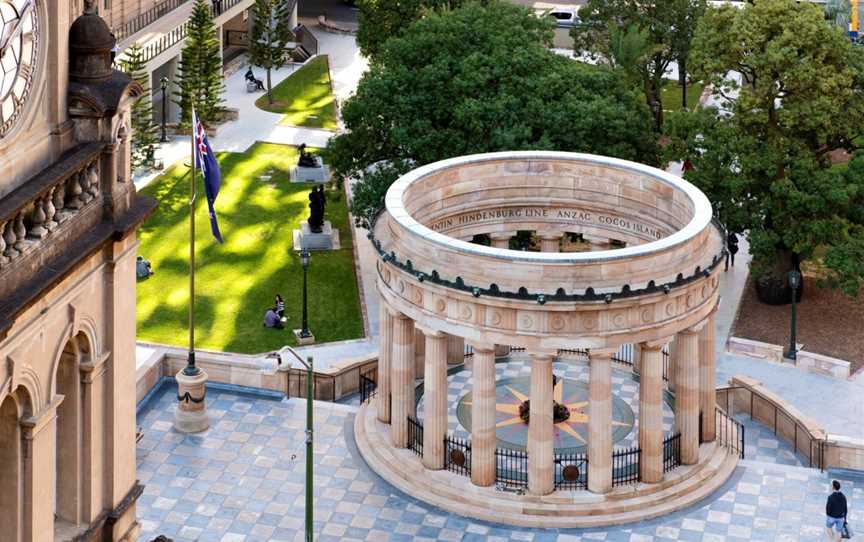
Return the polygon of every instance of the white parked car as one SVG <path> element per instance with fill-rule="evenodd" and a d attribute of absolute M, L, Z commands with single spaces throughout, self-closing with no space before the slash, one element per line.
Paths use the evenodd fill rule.
<path fill-rule="evenodd" d="M 556 22 L 556 26 L 559 28 L 572 28 L 579 24 L 578 9 L 577 7 L 557 7 L 551 9 L 544 14 L 554 18 Z"/>

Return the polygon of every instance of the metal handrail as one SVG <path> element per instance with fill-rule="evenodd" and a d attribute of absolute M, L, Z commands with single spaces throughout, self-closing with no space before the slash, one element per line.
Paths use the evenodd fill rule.
<path fill-rule="evenodd" d="M 118 43 L 141 30 L 145 28 L 189 1 L 190 0 L 165 0 L 145 11 L 140 13 L 135 17 L 125 22 L 114 27 L 112 30 Z"/>

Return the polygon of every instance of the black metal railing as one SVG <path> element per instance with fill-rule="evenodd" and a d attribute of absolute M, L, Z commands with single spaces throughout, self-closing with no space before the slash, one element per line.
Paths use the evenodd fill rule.
<path fill-rule="evenodd" d="M 715 426 L 716 438 L 719 443 L 738 455 L 743 460 L 745 456 L 745 428 L 742 423 L 729 416 L 720 407 L 715 407 Z"/>
<path fill-rule="evenodd" d="M 635 354 L 634 349 L 632 344 L 625 344 L 620 347 L 618 352 L 612 356 L 612 360 L 617 362 L 628 366 L 633 367 L 635 362 Z"/>
<path fill-rule="evenodd" d="M 407 447 L 417 455 L 422 457 L 423 453 L 423 426 L 417 419 L 411 416 L 407 416 L 407 436 L 408 438 Z"/>
<path fill-rule="evenodd" d="M 637 446 L 629 448 L 615 450 L 612 455 L 612 487 L 638 483 L 639 480 L 641 449 Z"/>
<path fill-rule="evenodd" d="M 314 35 L 305 25 L 300 24 L 292 30 L 297 44 L 297 48 L 303 51 L 308 58 L 317 54 L 318 54 L 319 46 L 317 38 Z"/>
<path fill-rule="evenodd" d="M 589 353 L 588 349 L 560 349 L 556 352 L 558 357 L 587 357 Z"/>
<path fill-rule="evenodd" d="M 663 472 L 665 473 L 674 469 L 680 465 L 680 458 L 681 454 L 680 447 L 680 432 L 663 439 Z"/>
<path fill-rule="evenodd" d="M 580 490 L 587 489 L 588 475 L 588 460 L 587 453 L 575 453 L 571 454 L 554 454 L 554 486 L 556 490 Z"/>
<path fill-rule="evenodd" d="M 156 21 L 189 1 L 190 0 L 164 0 L 153 7 L 141 13 L 137 16 L 113 28 L 113 32 L 118 43 L 122 42 L 123 40 L 148 26 Z"/>
<path fill-rule="evenodd" d="M 445 449 L 445 455 L 444 462 L 445 469 L 455 473 L 467 476 L 471 476 L 471 444 L 469 439 L 460 439 L 449 435 L 445 435 L 444 443 Z"/>
<path fill-rule="evenodd" d="M 495 452 L 496 466 L 496 489 L 502 490 L 515 489 L 528 489 L 528 452 L 500 448 L 496 448 Z"/>
<path fill-rule="evenodd" d="M 373 370 L 365 373 L 361 373 L 359 377 L 360 399 L 362 404 L 366 403 L 376 396 L 377 392 L 377 370 Z"/>
<path fill-rule="evenodd" d="M 162 35 L 158 40 L 150 43 L 142 48 L 143 62 L 148 62 L 180 42 L 185 39 L 188 29 L 188 21 L 187 21 Z M 218 4 L 210 4 L 211 13 L 214 18 L 243 1 L 244 0 L 219 0 Z"/>

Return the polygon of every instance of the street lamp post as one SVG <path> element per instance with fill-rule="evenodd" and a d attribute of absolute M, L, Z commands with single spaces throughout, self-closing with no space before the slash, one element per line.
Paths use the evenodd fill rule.
<path fill-rule="evenodd" d="M 791 360 L 796 360 L 797 351 L 796 328 L 796 305 L 797 291 L 800 286 L 801 278 L 801 273 L 794 269 L 787 274 L 788 283 L 792 290 L 791 321 L 790 343 L 788 350 L 785 354 L 785 357 Z"/>
<path fill-rule="evenodd" d="M 300 338 L 308 338 L 312 336 L 308 326 L 307 292 L 307 273 L 310 261 L 310 252 L 304 247 L 300 252 L 300 256 L 303 273 L 303 295 L 302 318 L 302 328 L 300 334 Z"/>
<path fill-rule="evenodd" d="M 160 141 L 164 143 L 168 141 L 166 130 L 167 104 L 166 93 L 169 81 L 168 78 L 163 76 L 160 81 L 160 85 L 162 98 L 162 104 L 161 133 L 161 137 Z"/>
<path fill-rule="evenodd" d="M 305 437 L 306 451 L 306 477 L 305 500 L 305 542 L 313 542 L 313 504 L 313 461 L 314 457 L 313 442 L 313 414 L 314 382 L 313 359 L 310 355 L 305 361 L 293 348 L 287 346 L 282 350 L 288 352 L 294 356 L 306 370 L 306 394 L 307 404 Z"/>

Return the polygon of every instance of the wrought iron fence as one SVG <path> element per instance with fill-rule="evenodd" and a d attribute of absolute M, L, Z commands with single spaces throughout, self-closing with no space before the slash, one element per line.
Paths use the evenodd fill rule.
<path fill-rule="evenodd" d="M 473 357 L 474 353 L 473 348 L 471 345 L 466 344 L 464 348 L 464 358 L 466 358 Z"/>
<path fill-rule="evenodd" d="M 573 490 L 587 489 L 588 473 L 588 460 L 587 453 L 575 453 L 571 454 L 554 454 L 554 489 Z"/>
<path fill-rule="evenodd" d="M 726 446 L 729 450 L 738 455 L 743 460 L 745 456 L 745 427 L 739 422 L 728 415 L 720 407 L 715 407 L 715 424 L 716 438 L 722 446 Z"/>
<path fill-rule="evenodd" d="M 153 7 L 141 13 L 132 19 L 113 28 L 112 30 L 118 43 L 153 23 L 170 12 L 188 2 L 190 0 L 164 0 Z"/>
<path fill-rule="evenodd" d="M 407 430 L 408 443 L 407 444 L 409 449 L 413 451 L 417 455 L 422 457 L 423 453 L 423 426 L 417 419 L 409 415 L 407 418 L 408 425 Z"/>
<path fill-rule="evenodd" d="M 445 452 L 445 469 L 466 476 L 470 476 L 471 472 L 471 445 L 470 440 L 452 437 L 448 434 L 444 438 Z"/>
<path fill-rule="evenodd" d="M 635 362 L 635 355 L 634 348 L 632 344 L 625 344 L 620 347 L 618 352 L 612 356 L 612 360 L 617 362 L 628 366 L 633 367 Z"/>
<path fill-rule="evenodd" d="M 513 489 L 528 489 L 528 452 L 500 448 L 496 448 L 495 452 L 496 464 L 496 489 L 502 490 Z"/>
<path fill-rule="evenodd" d="M 557 357 L 587 357 L 589 353 L 588 349 L 559 349 L 557 352 Z"/>
<path fill-rule="evenodd" d="M 639 480 L 641 450 L 637 445 L 630 448 L 615 450 L 612 456 L 612 487 L 637 483 Z"/>
<path fill-rule="evenodd" d="M 359 377 L 360 396 L 361 404 L 365 404 L 377 395 L 377 370 L 373 370 L 365 373 L 361 373 Z"/>
<path fill-rule="evenodd" d="M 668 472 L 680 465 L 680 432 L 663 439 L 663 473 Z"/>

